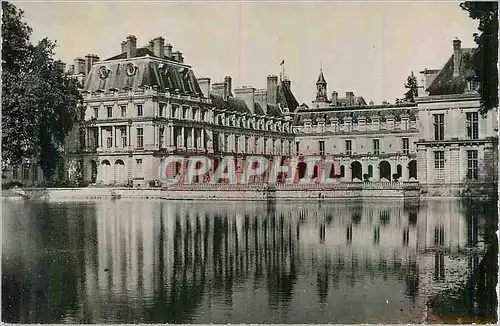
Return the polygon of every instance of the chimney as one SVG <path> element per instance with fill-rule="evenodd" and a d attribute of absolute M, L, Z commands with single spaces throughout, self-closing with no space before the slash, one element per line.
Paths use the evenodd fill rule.
<path fill-rule="evenodd" d="M 263 111 L 267 114 L 267 90 L 265 89 L 259 89 L 255 91 L 254 101 L 259 103 Z"/>
<path fill-rule="evenodd" d="M 267 103 L 270 104 L 276 105 L 277 103 L 277 93 L 278 81 L 278 77 L 274 75 L 271 75 L 267 77 Z"/>
<path fill-rule="evenodd" d="M 453 40 L 453 64 L 454 62 L 453 71 L 453 77 L 459 77 L 460 73 L 460 68 L 462 57 L 461 41 L 457 38 Z"/>
<path fill-rule="evenodd" d="M 348 106 L 350 106 L 354 105 L 354 93 L 349 91 L 350 92 L 346 92 L 346 105 Z"/>
<path fill-rule="evenodd" d="M 224 79 L 225 91 L 226 97 L 232 97 L 232 78 L 230 76 L 226 76 Z"/>
<path fill-rule="evenodd" d="M 168 44 L 165 44 L 165 52 L 164 56 L 168 58 L 170 58 L 172 55 L 172 45 L 170 43 L 166 43 Z"/>
<path fill-rule="evenodd" d="M 173 60 L 174 60 L 178 62 L 183 63 L 183 61 L 182 52 L 178 51 L 176 51 L 172 53 L 172 56 Z"/>
<path fill-rule="evenodd" d="M 85 60 L 82 58 L 75 58 L 74 61 L 74 74 L 85 74 Z"/>
<path fill-rule="evenodd" d="M 70 74 L 74 74 L 75 70 L 75 66 L 76 65 L 73 64 L 69 65 L 68 73 Z"/>
<path fill-rule="evenodd" d="M 152 52 L 154 52 L 154 43 L 152 39 L 151 41 L 149 41 L 147 48 Z"/>
<path fill-rule="evenodd" d="M 223 83 L 214 83 L 212 86 L 212 88 L 211 93 L 215 95 L 221 96 L 224 99 L 222 100 L 227 100 L 227 94 L 225 94 L 226 90 L 225 84 Z"/>
<path fill-rule="evenodd" d="M 127 58 L 131 58 L 135 56 L 137 48 L 137 38 L 133 35 L 129 35 L 126 40 L 127 41 L 122 42 L 121 45 L 122 53 L 127 53 Z"/>
<path fill-rule="evenodd" d="M 61 61 L 55 61 L 55 67 L 60 70 L 64 73 L 66 70 L 66 64 Z"/>
<path fill-rule="evenodd" d="M 333 106 L 337 106 L 338 104 L 338 94 L 335 90 L 334 92 L 333 90 L 331 99 L 332 105 Z"/>
<path fill-rule="evenodd" d="M 92 56 L 91 54 L 87 54 L 85 57 L 85 74 L 88 74 L 90 72 L 92 64 Z"/>
<path fill-rule="evenodd" d="M 235 97 L 244 101 L 247 107 L 252 114 L 254 114 L 255 110 L 254 109 L 254 104 L 255 96 L 254 98 L 255 92 L 255 88 L 251 87 L 241 87 L 243 88 L 235 89 Z"/>
<path fill-rule="evenodd" d="M 160 58 L 164 58 L 165 54 L 165 47 L 164 42 L 165 42 L 164 38 L 160 36 L 154 39 L 153 40 L 153 51 L 154 55 Z"/>
<path fill-rule="evenodd" d="M 211 79 L 209 78 L 198 78 L 197 80 L 204 97 L 207 98 L 211 97 L 210 96 L 210 83 Z"/>

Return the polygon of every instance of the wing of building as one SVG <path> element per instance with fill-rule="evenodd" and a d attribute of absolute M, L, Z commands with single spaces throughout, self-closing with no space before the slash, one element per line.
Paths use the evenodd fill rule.
<path fill-rule="evenodd" d="M 427 94 L 422 94 L 417 100 L 419 112 L 419 140 L 415 143 L 418 156 L 418 176 L 424 192 L 435 195 L 459 192 L 464 188 L 464 184 L 491 184 L 497 180 L 498 172 L 498 108 L 494 108 L 485 115 L 480 115 L 480 96 L 477 90 L 479 85 L 478 80 L 473 71 L 472 60 L 475 49 L 461 47 L 461 41 L 456 38 L 453 42 L 452 54 L 443 67 L 437 71 L 430 73 L 424 71 L 425 75 L 432 76 L 426 88 Z"/>

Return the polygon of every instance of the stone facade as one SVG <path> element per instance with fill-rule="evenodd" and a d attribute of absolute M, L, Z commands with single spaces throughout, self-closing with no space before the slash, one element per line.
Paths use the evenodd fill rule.
<path fill-rule="evenodd" d="M 374 106 L 363 101 L 353 102 L 353 94 L 346 93 L 346 100 L 339 101 L 336 91 L 332 93 L 331 100 L 327 98 L 327 84 L 322 71 L 316 84 L 317 95 L 310 108 L 302 106 L 296 113 L 294 122 L 295 150 L 296 155 L 318 155 L 333 156 L 340 171 L 332 173 L 343 181 L 359 181 L 364 178 L 373 181 L 387 181 L 396 179 L 404 181 L 417 180 L 422 184 L 423 192 L 432 195 L 457 195 L 469 183 L 482 184 L 495 182 L 498 177 L 498 107 L 484 115 L 480 114 L 480 97 L 477 91 L 478 83 L 472 71 L 471 59 L 474 49 L 462 49 L 460 40 L 453 40 L 453 54 L 442 69 L 424 69 L 422 75 L 419 96 L 414 103 Z"/>
<path fill-rule="evenodd" d="M 332 100 L 327 99 L 326 94 L 327 83 L 321 71 L 317 84 L 317 95 L 312 104 L 312 108 L 300 108 L 295 115 L 294 126 L 296 155 L 316 155 L 332 157 L 336 171 L 331 172 L 331 177 L 335 177 L 343 181 L 390 181 L 395 179 L 403 181 L 417 181 L 416 148 L 414 144 L 418 137 L 418 110 L 416 104 L 386 105 L 368 105 L 360 97 L 356 102 L 352 92 L 348 92 L 344 102 L 336 98 L 336 93 L 332 93 Z"/>
<path fill-rule="evenodd" d="M 419 111 L 419 139 L 415 144 L 417 148 L 419 180 L 423 187 L 423 191 L 432 195 L 457 195 L 465 184 L 485 184 L 497 182 L 498 176 L 498 108 L 494 108 L 484 115 L 480 113 L 480 96 L 478 92 L 478 82 L 473 73 L 470 62 L 474 49 L 461 48 L 461 41 L 456 39 L 453 43 L 453 54 L 443 68 L 431 79 L 432 83 L 428 87 L 426 96 L 420 96 L 417 100 Z"/>
<path fill-rule="evenodd" d="M 438 95 L 419 98 L 419 138 L 416 144 L 419 165 L 418 166 L 419 181 L 424 186 L 424 191 L 435 192 L 439 185 L 447 184 L 454 187 L 457 192 L 461 187 L 456 186 L 465 182 L 479 182 L 490 183 L 495 182 L 497 177 L 498 162 L 497 109 L 489 111 L 487 115 L 479 114 L 480 104 L 479 94 L 473 92 L 466 94 Z"/>
<path fill-rule="evenodd" d="M 138 48 L 136 37 L 130 36 L 121 44 L 121 54 L 102 61 L 92 54 L 76 59 L 70 70 L 71 75 L 83 84 L 84 107 L 66 144 L 67 164 L 62 170 L 70 180 L 82 179 L 88 184 L 146 186 L 158 177 L 158 169 L 165 155 L 204 155 L 214 160 L 214 171 L 222 156 L 233 155 L 240 173 L 241 163 L 247 155 L 283 156 L 316 156 L 333 158 L 334 164 L 329 176 L 340 182 L 370 182 L 418 181 L 428 195 L 456 195 L 469 183 L 494 183 L 498 174 L 498 109 L 491 110 L 487 115 L 480 115 L 480 97 L 477 91 L 478 84 L 470 64 L 474 49 L 463 49 L 459 40 L 453 40 L 453 54 L 442 69 L 423 69 L 418 97 L 414 103 L 373 105 L 350 91 L 341 99 L 335 90 L 329 98 L 326 80 L 322 70 L 316 83 L 316 96 L 310 106 L 299 105 L 291 90 L 291 81 L 284 77 L 268 76 L 265 90 L 247 86 L 233 89 L 231 76 L 211 85 L 211 78 L 196 78 L 191 67 L 185 63 L 183 55 L 160 37 L 153 39 L 147 47 Z M 42 171 L 26 159 L 22 166 L 10 172 L 9 177 L 31 187 L 43 180 Z M 304 178 L 305 164 L 299 163 L 297 178 Z M 317 166 L 312 177 L 321 175 L 322 166 Z M 172 172 L 176 173 L 183 167 L 175 165 Z"/>
<path fill-rule="evenodd" d="M 277 82 L 268 90 L 260 90 L 255 95 L 255 89 L 249 87 L 233 90 L 236 96 L 232 96 L 231 77 L 225 77 L 224 82 L 215 84 L 211 90 L 209 78 L 196 79 L 190 66 L 185 64 L 181 54 L 174 52 L 169 56 L 170 45 L 165 46 L 162 38 L 154 39 L 151 47 L 137 49 L 135 36 L 129 36 L 122 46 L 122 53 L 112 58 L 94 63 L 88 72 L 83 90 L 84 108 L 77 128 L 78 134 L 70 138 L 68 151 L 71 159 L 83 169 L 83 179 L 88 182 L 105 185 L 145 185 L 158 177 L 158 169 L 163 157 L 167 155 L 206 155 L 213 158 L 224 155 L 244 156 L 248 154 L 289 155 L 293 141 L 290 111 L 294 109 L 293 104 L 286 98 L 280 98 L 280 88 L 287 87 L 283 83 L 279 86 L 277 79 L 267 78 Z"/>

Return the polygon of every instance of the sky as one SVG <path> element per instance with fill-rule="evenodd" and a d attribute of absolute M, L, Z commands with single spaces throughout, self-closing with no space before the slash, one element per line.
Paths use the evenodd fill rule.
<path fill-rule="evenodd" d="M 292 89 L 298 101 L 309 105 L 315 96 L 315 86 L 321 67 L 328 83 L 328 94 L 335 90 L 343 97 L 346 91 L 353 91 L 356 96 L 363 96 L 367 102 L 380 103 L 385 100 L 391 102 L 403 97 L 405 80 L 412 70 L 417 73 L 425 68 L 440 69 L 452 54 L 452 40 L 458 36 L 464 47 L 474 47 L 472 34 L 477 32 L 477 21 L 472 20 L 459 6 L 459 2 L 285 2 L 228 2 L 96 2 L 25 2 L 13 1 L 16 6 L 25 11 L 25 20 L 33 29 L 32 40 L 37 41 L 45 37 L 58 42 L 55 56 L 70 65 L 76 57 L 82 57 L 88 53 L 97 54 L 102 59 L 121 53 L 120 43 L 130 34 L 136 35 L 139 47 L 145 45 L 153 38 L 160 36 L 173 45 L 173 50 L 180 50 L 197 77 L 210 77 L 212 83 L 222 81 L 225 75 L 233 78 L 233 87 L 246 86 L 265 89 L 267 75 L 281 75 L 280 62 L 284 60 L 285 75 L 291 80 Z"/>

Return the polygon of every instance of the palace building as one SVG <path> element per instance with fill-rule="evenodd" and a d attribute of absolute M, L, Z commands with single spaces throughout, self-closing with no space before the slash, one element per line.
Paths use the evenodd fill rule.
<path fill-rule="evenodd" d="M 421 184 L 423 192 L 432 195 L 457 194 L 465 183 L 494 183 L 498 174 L 498 131 L 497 108 L 484 115 L 479 114 L 480 96 L 478 92 L 478 82 L 474 75 L 471 62 L 474 49 L 462 49 L 460 40 L 453 40 L 453 53 L 442 69 L 426 69 L 421 72 L 421 86 L 415 103 L 367 105 L 362 97 L 354 97 L 353 92 L 346 92 L 346 99 L 338 99 L 338 92 L 333 92 L 330 100 L 327 95 L 327 83 L 322 71 L 316 84 L 317 94 L 311 108 L 301 106 L 296 113 L 294 123 L 296 154 L 331 156 L 337 163 L 338 171 L 332 171 L 331 175 L 343 181 L 417 181 Z"/>
<path fill-rule="evenodd" d="M 367 105 L 363 97 L 355 97 L 353 92 L 346 92 L 345 99 L 338 98 L 338 93 L 333 91 L 330 100 L 327 96 L 327 82 L 321 70 L 316 86 L 317 94 L 311 108 L 301 107 L 296 113 L 294 127 L 297 155 L 317 155 L 331 157 L 337 163 L 332 165 L 338 169 L 330 172 L 331 176 L 346 182 L 354 181 L 360 182 L 364 180 L 375 181 L 390 181 L 394 179 L 405 181 L 417 180 L 417 172 L 416 151 L 414 143 L 418 138 L 418 110 L 416 104 L 386 105 Z"/>
<path fill-rule="evenodd" d="M 453 53 L 441 70 L 433 70 L 430 78 L 426 77 L 428 83 L 424 85 L 426 94 L 417 98 L 419 119 L 419 131 L 418 140 L 415 144 L 417 152 L 419 180 L 425 192 L 438 195 L 443 191 L 443 184 L 448 186 L 448 191 L 458 191 L 464 182 L 481 183 L 492 183 L 498 179 L 498 107 L 484 115 L 480 114 L 480 96 L 477 90 L 479 84 L 472 67 L 472 56 L 475 49 L 461 47 L 461 41 L 456 38 L 453 42 Z"/>
<path fill-rule="evenodd" d="M 416 102 L 375 105 L 349 90 L 343 98 L 334 90 L 329 97 L 326 78 L 321 70 L 316 83 L 316 96 L 310 106 L 299 105 L 291 89 L 291 81 L 282 74 L 280 78 L 273 75 L 267 77 L 265 89 L 248 86 L 233 88 L 231 76 L 225 76 L 221 82 L 211 83 L 211 78 L 197 78 L 179 50 L 175 51 L 161 36 L 138 48 L 136 37 L 131 35 L 121 44 L 120 54 L 104 60 L 93 54 L 75 60 L 68 72 L 82 84 L 84 103 L 73 132 L 69 135 L 65 150 L 67 155 L 66 176 L 70 181 L 81 180 L 85 184 L 125 186 L 149 186 L 157 177 L 162 160 L 166 155 L 195 156 L 202 155 L 213 159 L 215 169 L 223 156 L 231 155 L 235 158 L 237 170 L 241 172 L 243 159 L 248 155 L 283 156 L 320 156 L 333 159 L 334 163 L 329 176 L 341 182 L 419 182 L 423 193 L 431 195 L 459 194 L 465 183 L 494 183 L 498 174 L 498 131 L 497 108 L 484 115 L 480 113 L 480 97 L 471 62 L 474 49 L 462 48 L 460 40 L 453 40 L 453 54 L 441 69 L 423 69 Z M 10 172 L 10 180 L 17 180 L 28 186 L 37 184 L 44 179 L 37 165 L 27 162 Z M 298 163 L 298 178 L 304 177 L 305 164 Z M 318 166 L 312 177 L 318 176 Z M 183 167 L 175 165 L 174 172 Z"/>
<path fill-rule="evenodd" d="M 288 155 L 293 145 L 292 122 L 291 113 L 299 106 L 290 89 L 290 81 L 285 79 L 278 81 L 277 76 L 268 76 L 266 89 L 256 89 L 252 87 L 235 88 L 233 97 L 231 77 L 225 77 L 223 82 L 210 85 L 210 78 L 196 78 L 191 67 L 185 63 L 181 51 L 172 51 L 172 46 L 159 36 L 144 47 L 137 47 L 136 36 L 129 36 L 121 45 L 121 53 L 108 59 L 100 61 L 93 55 L 85 56 L 86 60 L 76 59 L 73 73 L 83 81 L 84 106 L 74 132 L 68 143 L 69 158 L 73 163 L 70 169 L 70 178 L 75 178 L 79 172 L 87 182 L 104 185 L 145 185 L 158 177 L 158 168 L 164 155 L 205 155 L 217 158 L 229 154 L 239 158 L 249 154 Z"/>

